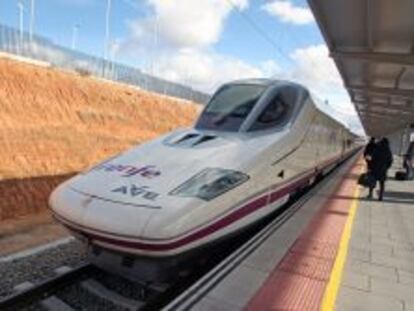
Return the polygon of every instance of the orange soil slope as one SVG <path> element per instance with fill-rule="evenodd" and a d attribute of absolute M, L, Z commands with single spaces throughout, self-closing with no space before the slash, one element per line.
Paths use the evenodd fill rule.
<path fill-rule="evenodd" d="M 0 57 L 0 220 L 30 213 L 44 209 L 48 195 L 53 187 L 73 173 L 81 170 L 115 153 L 122 151 L 135 144 L 148 140 L 177 127 L 191 125 L 199 111 L 199 106 L 192 103 L 159 95 L 130 87 L 97 80 L 93 78 L 80 76 L 76 74 L 14 61 Z"/>

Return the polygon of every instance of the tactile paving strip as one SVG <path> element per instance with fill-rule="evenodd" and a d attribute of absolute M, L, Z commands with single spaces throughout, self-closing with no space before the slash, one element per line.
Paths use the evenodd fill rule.
<path fill-rule="evenodd" d="M 347 220 L 356 183 L 353 177 L 359 170 L 359 162 L 344 177 L 344 179 L 337 190 L 311 221 L 270 275 L 258 292 L 246 306 L 245 310 L 319 310 L 326 286 L 329 280 L 341 239 L 343 230 Z"/>
<path fill-rule="evenodd" d="M 286 256 L 282 260 L 277 269 L 283 271 L 301 275 L 307 277 L 312 278 L 318 280 L 323 280 L 325 281 L 329 279 L 331 268 L 332 268 L 333 260 L 318 258 L 306 253 L 302 253 L 288 252 Z"/>
<path fill-rule="evenodd" d="M 303 238 L 298 238 L 290 250 L 291 252 L 305 254 L 320 258 L 327 259 L 334 259 L 336 255 L 337 249 L 337 245 L 333 243 L 328 243 L 323 241 L 311 239 Z"/>
<path fill-rule="evenodd" d="M 263 305 L 256 304 L 251 310 L 302 310 L 319 310 L 319 303 L 322 298 L 325 282 L 301 276 L 283 272 L 279 272 L 274 278 L 269 278 L 264 286 L 264 290 L 260 291 L 257 297 L 258 302 L 263 302 Z M 301 293 L 301 295 L 297 295 L 297 291 Z M 303 305 L 306 305 L 306 309 L 303 309 Z M 290 284 L 295 284 L 294 286 L 290 286 Z M 274 299 L 276 294 L 277 299 Z"/>

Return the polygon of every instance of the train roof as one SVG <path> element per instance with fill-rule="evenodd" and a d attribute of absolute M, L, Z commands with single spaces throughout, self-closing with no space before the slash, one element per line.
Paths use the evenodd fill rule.
<path fill-rule="evenodd" d="M 241 79 L 232 81 L 224 84 L 227 85 L 248 84 L 253 85 L 259 85 L 267 87 L 282 85 L 289 85 L 306 91 L 312 99 L 313 102 L 317 110 L 329 118 L 349 132 L 352 132 L 349 127 L 341 121 L 339 117 L 330 109 L 326 109 L 324 102 L 315 94 L 306 87 L 299 83 L 287 80 L 283 80 L 266 78 L 250 78 L 246 79 Z"/>
<path fill-rule="evenodd" d="M 252 78 L 250 79 L 241 79 L 233 81 L 226 83 L 226 85 L 239 84 L 247 84 L 262 85 L 268 87 L 268 86 L 285 85 L 291 85 L 302 89 L 306 89 L 307 91 L 307 88 L 302 85 L 298 83 L 286 80 L 282 80 L 265 78 Z"/>

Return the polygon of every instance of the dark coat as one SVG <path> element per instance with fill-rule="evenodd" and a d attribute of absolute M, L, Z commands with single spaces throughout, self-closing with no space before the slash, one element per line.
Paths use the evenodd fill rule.
<path fill-rule="evenodd" d="M 371 167 L 371 171 L 375 178 L 379 181 L 385 181 L 387 176 L 387 171 L 391 166 L 393 161 L 393 157 L 389 145 L 381 142 L 375 146 L 372 156 Z"/>
<path fill-rule="evenodd" d="M 376 147 L 376 143 L 374 142 L 369 142 L 366 146 L 364 150 L 364 157 L 368 156 L 372 156 L 375 148 Z"/>
<path fill-rule="evenodd" d="M 372 170 L 372 157 L 375 149 L 377 145 L 375 142 L 369 142 L 366 146 L 364 150 L 364 157 L 367 163 L 368 172 Z M 371 159 L 367 159 L 368 156 Z"/>

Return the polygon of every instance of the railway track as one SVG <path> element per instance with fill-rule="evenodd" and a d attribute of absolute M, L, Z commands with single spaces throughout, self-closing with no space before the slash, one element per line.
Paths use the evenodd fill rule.
<path fill-rule="evenodd" d="M 65 267 L 56 270 L 54 276 L 35 284 L 26 283 L 12 294 L 0 300 L 0 310 L 52 310 L 66 311 L 77 310 L 159 310 L 167 305 L 167 310 L 190 310 L 192 305 L 199 300 L 213 287 L 230 272 L 250 253 L 294 214 L 319 189 L 331 179 L 329 175 L 308 191 L 294 199 L 275 215 L 250 232 L 245 233 L 236 242 L 232 242 L 232 248 L 223 247 L 222 254 L 208 262 L 198 266 L 189 273 L 168 284 L 143 283 L 138 281 L 134 282 L 116 275 L 111 274 L 87 263 L 73 268 Z M 216 253 L 221 253 L 221 249 Z"/>
<path fill-rule="evenodd" d="M 65 286 L 69 286 L 75 282 L 88 277 L 93 273 L 94 267 L 89 264 L 84 264 L 68 271 L 61 273 L 38 284 L 34 284 L 27 282 L 20 284 L 20 286 L 16 286 L 16 291 L 9 296 L 0 300 L 0 310 L 14 310 L 29 305 L 38 300 L 42 301 L 42 299 L 46 298 Z"/>
<path fill-rule="evenodd" d="M 149 303 L 148 309 L 153 302 L 155 297 L 161 295 L 166 292 L 169 286 L 166 284 L 147 284 L 136 282 L 132 282 L 115 275 L 110 274 L 90 264 L 84 264 L 74 268 L 70 268 L 66 266 L 56 270 L 56 275 L 37 284 L 33 284 L 26 282 L 19 285 L 14 293 L 0 300 L 0 310 L 76 310 L 80 309 L 85 310 L 139 310 L 144 308 Z"/>
<path fill-rule="evenodd" d="M 208 271 L 226 255 L 225 251 L 221 256 L 195 266 L 191 272 L 179 277 L 170 283 L 147 283 L 135 281 L 107 272 L 89 263 L 85 263 L 75 267 L 62 266 L 54 270 L 54 275 L 38 282 L 24 282 L 15 286 L 13 293 L 0 299 L 0 311 L 17 310 L 60 310 L 137 310 L 158 310 L 171 301 Z"/>
<path fill-rule="evenodd" d="M 64 266 L 55 270 L 55 276 L 46 279 L 37 283 L 24 282 L 16 286 L 12 294 L 0 300 L 0 310 L 4 311 L 13 310 L 49 310 L 53 311 L 89 310 L 158 310 L 171 301 L 208 271 L 214 263 L 207 264 L 196 269 L 191 273 L 168 284 L 146 283 L 131 280 L 104 271 L 91 264 L 86 263 L 74 268 Z"/>

